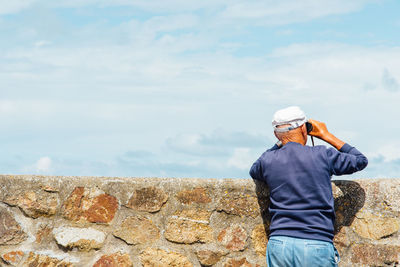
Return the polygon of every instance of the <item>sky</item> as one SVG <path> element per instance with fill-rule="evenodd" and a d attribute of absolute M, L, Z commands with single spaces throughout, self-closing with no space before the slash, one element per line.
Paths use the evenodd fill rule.
<path fill-rule="evenodd" d="M 249 178 L 248 171 L 254 161 L 276 142 L 270 123 L 276 110 L 293 105 L 301 107 L 310 118 L 325 122 L 329 130 L 339 138 L 356 147 L 368 157 L 369 165 L 365 170 L 346 178 L 396 178 L 400 177 L 400 24 L 400 2 L 395 0 L 283 0 L 277 1 L 229 0 L 196 1 L 160 0 L 145 1 L 133 0 L 62 0 L 56 1 L 34 0 L 0 0 L 0 174 L 156 177 Z"/>

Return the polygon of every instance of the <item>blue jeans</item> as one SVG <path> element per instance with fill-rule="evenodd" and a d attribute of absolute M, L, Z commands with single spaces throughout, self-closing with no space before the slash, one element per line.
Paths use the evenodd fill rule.
<path fill-rule="evenodd" d="M 268 242 L 267 247 L 266 258 L 268 267 L 296 267 L 301 266 L 308 267 L 337 266 L 340 259 L 338 252 L 332 243 L 324 241 L 296 238 L 285 236 L 271 236 Z"/>

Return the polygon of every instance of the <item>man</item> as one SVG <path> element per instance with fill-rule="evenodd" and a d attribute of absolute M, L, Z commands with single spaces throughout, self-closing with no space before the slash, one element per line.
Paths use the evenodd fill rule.
<path fill-rule="evenodd" d="M 266 182 L 270 193 L 270 204 L 269 211 L 271 216 L 270 233 L 266 257 L 268 266 L 302 266 L 306 267 L 325 266 L 337 266 L 339 256 L 332 242 L 335 216 L 331 180 L 332 175 L 350 174 L 365 168 L 368 162 L 367 158 L 357 150 L 339 139 L 329 132 L 325 124 L 314 120 L 307 120 L 303 111 L 296 106 L 276 111 L 272 123 L 275 135 L 280 141 L 261 155 L 251 168 L 250 175 L 254 179 Z M 329 148 L 322 146 L 306 146 L 307 134 L 323 140 L 335 148 Z"/>

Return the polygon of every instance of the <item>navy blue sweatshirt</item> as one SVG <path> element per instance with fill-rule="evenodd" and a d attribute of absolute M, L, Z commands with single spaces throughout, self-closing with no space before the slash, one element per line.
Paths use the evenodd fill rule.
<path fill-rule="evenodd" d="M 331 184 L 331 175 L 337 175 L 350 174 L 361 170 L 367 166 L 368 159 L 355 148 L 345 143 L 339 152 L 335 149 L 322 146 L 309 147 L 294 142 L 290 142 L 280 148 L 276 145 L 262 154 L 250 169 L 251 178 L 266 182 L 270 193 L 270 204 L 269 211 L 271 216 L 270 231 L 270 236 L 281 235 L 309 239 L 314 239 L 332 242 L 335 218 L 334 203 Z"/>

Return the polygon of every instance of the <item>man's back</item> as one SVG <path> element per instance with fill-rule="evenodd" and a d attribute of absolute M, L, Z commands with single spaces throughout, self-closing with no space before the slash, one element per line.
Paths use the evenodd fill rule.
<path fill-rule="evenodd" d="M 266 182 L 270 192 L 270 205 L 269 209 L 271 217 L 269 241 L 267 245 L 266 260 L 269 267 L 282 267 L 337 266 L 340 257 L 332 242 L 335 218 L 334 203 L 330 179 L 332 175 L 348 174 L 364 169 L 368 162 L 367 158 L 357 150 L 330 133 L 324 123 L 306 118 L 305 114 L 299 107 L 293 106 L 278 111 L 274 114 L 272 122 L 274 133 L 279 141 L 274 147 L 264 152 L 251 168 L 250 173 L 252 178 Z M 308 135 L 318 138 L 330 144 L 332 148 L 321 146 L 312 147 L 306 146 Z"/>
<path fill-rule="evenodd" d="M 330 179 L 332 174 L 341 174 L 350 173 L 364 168 L 367 163 L 366 158 L 354 148 L 345 145 L 340 152 L 332 148 L 328 149 L 324 146 L 312 147 L 293 142 L 289 142 L 281 148 L 276 147 L 265 152 L 254 164 L 250 172 L 252 177 L 266 182 L 270 191 L 270 207 L 271 223 L 270 228 L 271 236 L 281 235 L 332 242 L 335 216 L 333 199 Z"/>

